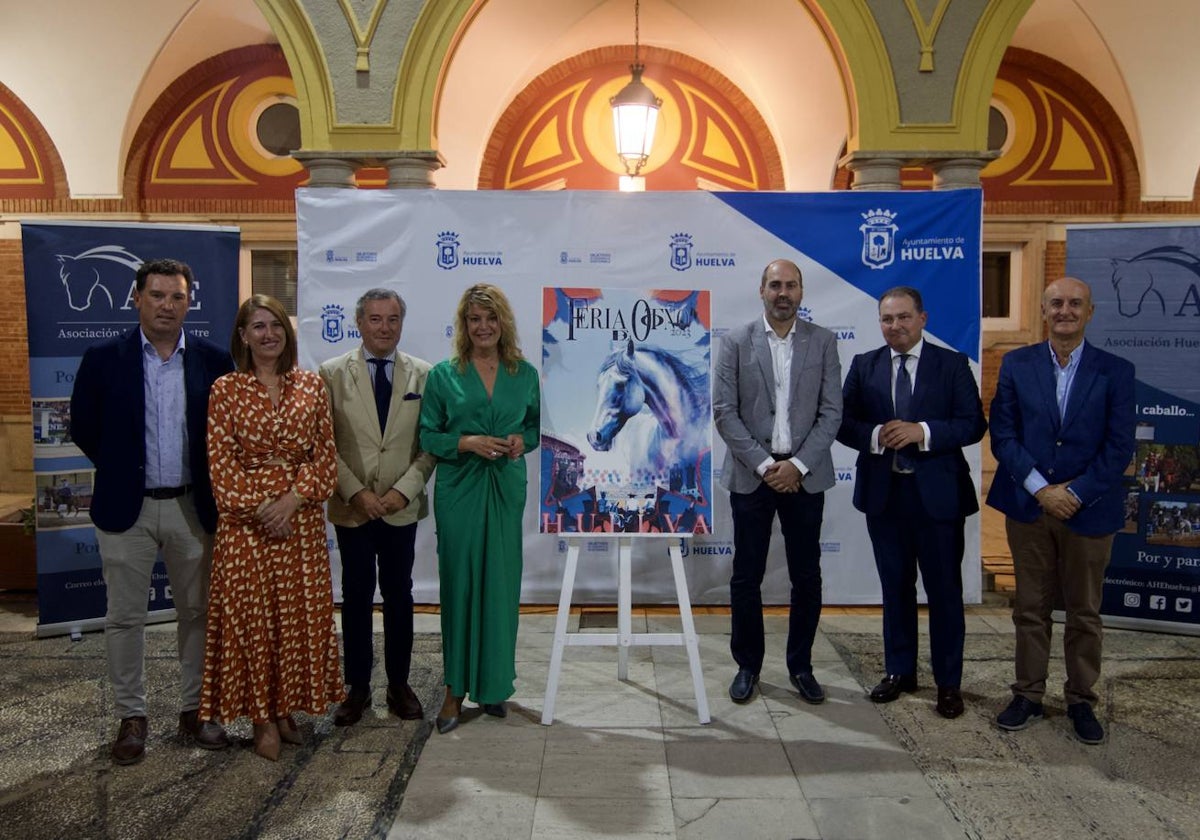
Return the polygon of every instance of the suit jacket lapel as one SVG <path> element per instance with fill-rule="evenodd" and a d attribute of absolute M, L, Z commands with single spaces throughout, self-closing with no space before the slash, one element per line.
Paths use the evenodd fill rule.
<path fill-rule="evenodd" d="M 402 403 L 409 376 L 409 368 L 403 361 L 401 354 L 397 351 L 393 368 L 392 389 L 388 412 L 387 435 L 393 435 L 397 430 L 399 424 L 395 421 L 399 413 Z"/>
<path fill-rule="evenodd" d="M 880 418 L 880 422 L 895 418 L 894 402 L 892 396 L 892 359 L 890 350 L 886 345 L 875 353 L 872 362 L 867 369 L 867 377 L 865 398 L 872 402 L 879 400 L 873 407 L 874 411 L 873 416 Z"/>
<path fill-rule="evenodd" d="M 809 332 L 805 323 L 797 319 L 792 337 L 792 355 L 790 367 L 790 391 L 792 403 L 795 404 L 796 395 L 800 392 L 800 378 L 808 351 L 811 345 Z"/>
<path fill-rule="evenodd" d="M 367 412 L 370 422 L 366 423 L 374 434 L 376 441 L 382 441 L 382 434 L 379 428 L 377 414 L 375 407 L 374 389 L 367 363 L 361 349 L 350 359 L 350 375 L 359 398 L 358 404 L 364 406 L 362 410 Z"/>
<path fill-rule="evenodd" d="M 1049 415 L 1054 418 L 1054 425 L 1056 430 L 1062 427 L 1062 419 L 1057 402 L 1055 373 L 1052 368 L 1052 351 L 1049 347 L 1048 342 L 1043 342 L 1039 347 L 1042 354 L 1039 360 L 1035 355 L 1033 367 L 1033 378 Z"/>
<path fill-rule="evenodd" d="M 772 354 L 760 319 L 750 331 L 751 346 L 754 357 L 757 361 L 767 386 L 767 397 L 771 410 L 775 411 L 775 383 Z"/>
<path fill-rule="evenodd" d="M 917 363 L 917 372 L 914 384 L 911 405 L 913 417 L 921 417 L 922 401 L 930 391 L 934 389 L 939 379 L 941 356 L 926 339 L 923 346 L 921 355 Z"/>
<path fill-rule="evenodd" d="M 1082 351 L 1079 364 L 1074 377 L 1068 397 L 1064 415 L 1061 419 L 1062 427 L 1074 420 L 1078 413 L 1082 404 L 1096 379 L 1098 372 L 1095 364 L 1096 356 L 1084 342 L 1085 346 Z"/>
<path fill-rule="evenodd" d="M 127 373 L 128 394 L 136 421 L 144 437 L 145 429 L 145 377 L 140 328 L 135 327 L 132 331 L 129 339 L 121 349 L 127 357 L 125 361 Z M 187 386 L 185 373 L 185 393 Z"/>

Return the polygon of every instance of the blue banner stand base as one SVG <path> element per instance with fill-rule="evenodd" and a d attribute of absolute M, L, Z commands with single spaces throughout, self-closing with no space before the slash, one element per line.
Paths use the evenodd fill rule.
<path fill-rule="evenodd" d="M 691 535 L 673 536 L 668 545 L 674 578 L 682 627 L 682 633 L 632 633 L 631 577 L 632 537 L 617 537 L 618 559 L 618 633 L 568 633 L 567 628 L 579 555 L 584 537 L 567 537 L 567 552 L 541 722 L 546 727 L 553 723 L 555 701 L 565 646 L 616 646 L 618 650 L 617 679 L 623 681 L 627 680 L 629 648 L 636 645 L 686 646 L 694 688 L 699 722 L 704 725 L 711 722 L 703 677 L 698 645 L 682 558 L 682 539 L 689 539 Z M 588 535 L 588 540 L 594 540 L 597 535 Z"/>

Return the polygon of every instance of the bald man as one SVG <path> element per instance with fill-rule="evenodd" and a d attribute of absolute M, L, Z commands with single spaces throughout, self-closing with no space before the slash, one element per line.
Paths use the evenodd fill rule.
<path fill-rule="evenodd" d="M 986 502 L 1006 515 L 1006 531 L 1014 563 L 1016 592 L 1013 614 L 1016 642 L 1013 700 L 997 718 L 999 728 L 1019 731 L 1042 716 L 1052 626 L 1051 613 L 1057 599 L 1065 605 L 1064 655 L 1067 677 L 1063 691 L 1076 737 L 1085 744 L 1100 744 L 1105 734 L 1093 711 L 1101 665 L 1102 626 L 1099 614 L 1104 577 L 1115 532 L 1124 525 L 1122 476 L 1135 451 L 1135 396 L 1133 364 L 1084 341 L 1085 327 L 1095 311 L 1089 286 L 1076 278 L 1063 277 L 1050 284 L 1043 294 L 1042 311 L 1049 335 L 1048 341 L 1015 350 L 1004 356 L 990 416 L 991 446 L 999 465 Z"/>
<path fill-rule="evenodd" d="M 714 422 L 727 448 L 720 481 L 729 492 L 734 534 L 734 551 L 730 589 L 731 621 L 731 653 L 739 669 L 728 691 L 735 704 L 749 702 L 758 683 L 765 649 L 761 586 L 765 573 L 773 521 L 779 518 L 791 586 L 786 662 L 790 682 L 804 701 L 815 704 L 825 701 L 825 692 L 813 675 L 811 653 L 822 605 L 820 532 L 823 519 L 824 493 L 835 484 L 831 448 L 843 416 L 840 365 L 834 333 L 797 317 L 803 296 L 803 279 L 798 265 L 783 259 L 769 263 L 761 276 L 759 294 L 764 310 L 762 316 L 732 330 L 721 340 L 713 389 Z"/>

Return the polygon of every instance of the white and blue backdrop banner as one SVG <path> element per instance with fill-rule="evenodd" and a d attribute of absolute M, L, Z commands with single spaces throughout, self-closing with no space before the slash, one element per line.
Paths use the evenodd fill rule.
<path fill-rule="evenodd" d="M 187 332 L 227 348 L 237 306 L 240 235 L 236 228 L 147 224 L 45 223 L 22 222 L 22 241 L 26 289 L 36 497 L 39 636 L 102 628 L 106 596 L 97 541 L 89 515 L 93 481 L 93 465 L 69 439 L 70 398 L 80 358 L 90 345 L 119 336 L 139 324 L 132 300 L 137 268 L 146 260 L 167 257 L 181 260 L 193 268 L 192 304 L 184 325 Z M 161 562 L 155 568 L 147 602 L 153 619 L 170 620 L 175 616 L 167 577 Z"/>
<path fill-rule="evenodd" d="M 515 308 L 525 356 L 536 363 L 541 358 L 543 287 L 711 290 L 713 354 L 729 328 L 761 316 L 760 276 L 768 261 L 788 257 L 803 269 L 804 292 L 801 316 L 836 332 L 843 371 L 855 354 L 881 346 L 876 297 L 889 286 L 910 285 L 922 291 L 929 314 L 927 338 L 967 353 L 979 378 L 981 197 L 979 190 L 881 193 L 677 193 L 370 191 L 302 189 L 297 194 L 300 277 L 298 314 L 302 366 L 309 368 L 359 345 L 353 314 L 358 295 L 374 286 L 395 288 L 409 307 L 400 347 L 433 363 L 450 355 L 455 305 L 466 287 L 485 280 L 503 288 Z M 879 586 L 863 516 L 851 507 L 855 454 L 835 443 L 836 487 L 827 493 L 822 541 L 825 603 L 878 604 Z M 691 597 L 696 603 L 727 604 L 733 536 L 726 492 L 714 489 L 712 535 L 695 535 L 685 543 Z M 566 544 L 562 535 L 540 533 L 536 455 L 529 464 L 522 601 L 556 602 Z M 616 556 L 612 541 L 602 537 L 586 542 L 575 590 L 577 602 L 612 602 Z M 642 602 L 675 601 L 673 576 L 660 540 L 635 543 L 635 599 Z M 437 601 L 435 527 L 429 521 L 419 529 L 414 595 L 418 601 Z M 979 524 L 977 515 L 968 521 L 964 581 L 967 601 L 978 602 L 981 588 Z M 789 586 L 780 537 L 776 534 L 763 591 L 768 603 L 788 603 Z M 715 435 L 711 460 L 717 485 L 725 447 Z M 978 486 L 980 459 L 978 446 L 966 452 Z"/>
<path fill-rule="evenodd" d="M 1116 536 L 1105 583 L 1102 611 L 1108 622 L 1200 634 L 1200 258 L 1200 225 L 1097 225 L 1067 228 L 1067 273 L 1089 283 L 1096 309 L 1086 337 L 1097 346 L 1131 360 L 1136 366 L 1137 448 L 1125 477 L 1126 523 Z"/>

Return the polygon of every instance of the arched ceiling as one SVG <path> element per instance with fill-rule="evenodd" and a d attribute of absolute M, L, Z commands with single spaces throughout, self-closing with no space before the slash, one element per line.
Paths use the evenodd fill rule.
<path fill-rule="evenodd" d="M 116 196 L 131 136 L 158 95 L 189 66 L 231 48 L 275 41 L 253 0 L 108 0 L 103 4 L 81 4 L 75 0 L 44 0 L 38 3 L 6 3 L 0 41 L 0 78 L 43 123 L 62 159 L 73 198 Z M 1096 86 L 1123 120 L 1137 152 L 1145 199 L 1190 199 L 1200 163 L 1200 118 L 1194 115 L 1193 79 L 1200 77 L 1200 19 L 1193 0 L 1158 0 L 1150 5 L 1118 0 L 1036 0 L 1017 30 L 1013 43 L 1068 64 Z M 727 0 L 643 0 L 642 42 L 692 55 L 722 72 L 756 104 L 778 141 L 789 189 L 825 189 L 849 119 L 842 82 L 830 49 L 800 0 L 758 0 L 753 16 Z M 473 188 L 488 133 L 508 102 L 543 69 L 587 49 L 632 41 L 632 4 L 625 0 L 486 0 L 469 23 L 450 62 L 436 116 L 439 147 L 449 165 L 435 177 L 442 188 Z"/>

